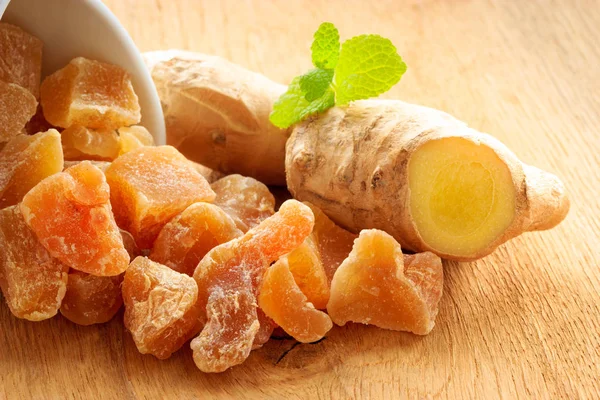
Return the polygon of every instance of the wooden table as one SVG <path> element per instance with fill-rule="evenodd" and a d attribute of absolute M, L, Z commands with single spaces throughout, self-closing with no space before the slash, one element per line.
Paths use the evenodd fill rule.
<path fill-rule="evenodd" d="M 141 399 L 275 398 L 288 399 L 362 398 L 385 399 L 410 398 L 536 398 L 600 398 L 600 85 L 600 4 L 595 0 L 584 1 L 458 0 L 348 1 L 326 0 L 286 1 L 240 0 L 106 0 L 142 50 L 181 48 L 221 55 L 284 83 L 310 67 L 310 45 L 313 32 L 322 21 L 334 21 L 344 38 L 363 33 L 376 33 L 391 38 L 410 67 L 400 84 L 386 96 L 440 108 L 501 139 L 525 161 L 558 174 L 565 182 L 572 199 L 571 213 L 556 230 L 524 235 L 499 248 L 494 254 L 474 263 L 445 263 L 446 279 L 437 325 L 429 336 L 423 337 L 355 325 L 334 329 L 318 344 L 299 344 L 289 340 L 274 340 L 250 356 L 246 363 L 223 374 L 207 375 L 196 370 L 187 347 L 165 362 L 138 354 L 119 317 L 106 325 L 81 328 L 59 317 L 37 324 L 13 318 L 5 305 L 0 306 L 0 397 L 8 399 L 30 398 Z"/>

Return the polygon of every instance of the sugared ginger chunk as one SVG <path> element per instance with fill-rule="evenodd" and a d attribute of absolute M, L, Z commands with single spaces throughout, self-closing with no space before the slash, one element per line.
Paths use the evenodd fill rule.
<path fill-rule="evenodd" d="M 6 82 L 18 85 L 28 90 L 35 98 L 39 98 L 39 93 L 42 59 L 42 51 L 43 45 L 42 41 L 18 27 L 7 23 L 0 23 L 0 80 Z"/>
<path fill-rule="evenodd" d="M 0 152 L 0 208 L 2 208 L 19 203 L 27 192 L 46 177 L 62 171 L 63 167 L 63 156 L 60 138 L 60 134 L 54 130 L 37 134 L 32 136 L 20 135 L 10 140 Z"/>
<path fill-rule="evenodd" d="M 111 201 L 118 225 L 132 234 L 141 250 L 151 248 L 162 227 L 171 219 L 195 202 L 213 202 L 215 195 L 209 185 L 184 156 L 171 146 L 139 148 L 123 155 L 114 161 L 105 173 L 111 190 Z"/>
<path fill-rule="evenodd" d="M 112 319 L 119 310 L 123 303 L 121 293 L 121 283 L 123 279 L 123 275 L 109 277 L 96 276 L 73 270 L 69 273 L 68 277 L 67 290 L 60 309 L 61 314 L 70 321 L 80 325 L 88 325 L 104 323 Z"/>
<path fill-rule="evenodd" d="M 317 245 L 322 262 L 329 281 L 331 282 L 335 272 L 342 262 L 348 257 L 353 246 L 354 241 L 358 236 L 338 226 L 321 210 L 316 206 L 305 201 L 306 205 L 311 208 L 315 216 L 315 225 L 312 236 Z"/>
<path fill-rule="evenodd" d="M 120 143 L 120 147 L 119 154 L 121 155 L 127 153 L 132 150 L 142 147 L 147 146 L 154 146 L 154 140 L 151 134 L 145 127 L 141 126 L 132 126 L 130 127 L 123 127 L 118 130 L 119 137 Z"/>
<path fill-rule="evenodd" d="M 263 220 L 274 214 L 275 201 L 274 197 L 266 186 L 260 182 L 252 178 L 235 174 L 229 175 L 213 183 L 211 187 L 216 194 L 214 204 L 219 206 L 232 217 L 239 229 L 245 232 L 256 226 Z"/>
<path fill-rule="evenodd" d="M 102 171 L 105 172 L 107 168 L 111 165 L 111 162 L 105 161 L 86 160 L 82 161 L 70 161 L 66 160 L 65 162 L 64 160 L 64 165 L 63 169 L 66 170 L 69 168 L 84 162 L 90 163 Z"/>
<path fill-rule="evenodd" d="M 35 233 L 42 244 L 51 255 L 76 270 L 100 276 L 113 276 L 124 272 L 129 262 L 129 256 L 123 245 L 123 240 L 112 214 L 109 199 L 109 189 L 102 171 L 88 162 L 83 162 L 60 173 L 50 176 L 38 184 L 22 199 L 21 210 L 27 224 Z"/>
<path fill-rule="evenodd" d="M 124 322 L 126 327 L 131 333 L 138 350 L 143 354 L 151 354 L 160 359 L 165 359 L 178 349 L 200 329 L 200 309 L 196 303 L 198 292 L 196 284 L 192 278 L 143 257 L 138 257 L 133 261 L 125 274 L 122 291 L 125 308 Z"/>
<path fill-rule="evenodd" d="M 37 102 L 34 96 L 26 89 L 16 84 L 8 83 L 0 80 L 0 143 L 8 141 L 22 132 L 28 122 L 36 112 Z M 0 66 L 3 64 L 0 59 Z"/>
<path fill-rule="evenodd" d="M 280 259 L 289 269 L 299 289 L 317 309 L 325 309 L 329 298 L 329 281 L 320 256 L 313 234 L 311 233 L 302 245 L 297 248 Z"/>
<path fill-rule="evenodd" d="M 284 202 L 279 211 L 242 236 L 212 249 L 197 266 L 194 277 L 198 285 L 198 304 L 206 313 L 207 322 L 199 336 L 191 342 L 195 363 L 203 372 L 221 372 L 244 361 L 248 356 L 253 346 L 260 327 L 257 312 L 256 297 L 261 286 L 264 273 L 271 263 L 300 245 L 311 232 L 314 222 L 314 218 L 310 209 L 301 203 L 294 200 Z"/>
<path fill-rule="evenodd" d="M 169 267 L 176 271 L 192 276 L 196 267 L 209 250 L 242 235 L 242 233 L 236 226 L 232 219 L 222 210 L 217 206 L 207 203 L 194 203 L 164 226 L 157 237 L 149 257 L 153 260 Z"/>
<path fill-rule="evenodd" d="M 332 281 L 330 298 L 327 308 L 330 317 L 337 325 L 343 325 L 348 321 L 374 325 L 386 329 L 412 332 L 421 335 L 428 334 L 433 328 L 443 290 L 443 271 L 440 258 L 429 252 L 403 256 L 400 246 L 393 237 L 381 230 L 362 230 L 349 256 L 337 270 Z"/>
<path fill-rule="evenodd" d="M 287 260 L 282 258 L 270 267 L 265 274 L 258 298 L 259 307 L 281 327 L 288 334 L 300 342 L 307 343 L 318 341 L 332 328 L 332 322 L 329 316 L 325 313 L 316 309 L 298 287 L 290 270 Z"/>
<path fill-rule="evenodd" d="M 68 266 L 51 257 L 46 250 L 38 241 L 33 232 L 27 226 L 17 205 L 0 210 L 0 286 L 10 310 L 16 317 L 36 321 L 47 319 L 56 315 L 66 291 Z"/>
<path fill-rule="evenodd" d="M 118 157 L 121 145 L 119 136 L 116 131 L 108 129 L 100 130 L 89 129 L 78 125 L 74 125 L 61 132 L 63 151 L 65 160 L 88 160 L 111 161 Z"/>
<path fill-rule="evenodd" d="M 137 96 L 134 91 L 129 74 L 125 70 L 118 66 L 78 57 L 72 60 L 68 65 L 44 79 L 40 89 L 42 106 L 45 118 L 52 124 L 64 128 L 78 125 L 94 129 L 111 129 L 115 130 L 121 127 L 133 125 L 140 122 L 141 115 Z"/>

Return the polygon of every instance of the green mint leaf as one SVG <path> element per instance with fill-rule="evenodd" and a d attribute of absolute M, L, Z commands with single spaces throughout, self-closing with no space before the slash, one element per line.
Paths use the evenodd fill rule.
<path fill-rule="evenodd" d="M 338 63 L 335 69 L 334 83 L 336 94 L 336 104 L 343 105 L 351 101 L 375 97 L 387 91 L 397 83 L 407 69 L 406 65 L 398 54 L 396 48 L 389 40 L 377 35 L 360 35 L 346 41 L 342 45 Z"/>
<path fill-rule="evenodd" d="M 312 70 L 301 76 L 299 82 L 301 90 L 305 93 L 305 97 L 307 101 L 311 102 L 321 97 L 330 87 L 334 74 L 334 70 L 317 68 Z"/>
<path fill-rule="evenodd" d="M 336 27 L 331 23 L 325 22 L 320 25 L 314 36 L 314 40 L 311 47 L 312 53 L 312 62 L 315 67 L 323 69 L 332 69 L 336 67 L 340 53 L 340 42 L 339 33 Z"/>
<path fill-rule="evenodd" d="M 294 78 L 287 90 L 275 103 L 269 118 L 274 125 L 280 128 L 287 128 L 296 123 L 302 120 L 309 115 L 323 111 L 334 106 L 335 102 L 335 95 L 333 89 L 329 88 L 318 98 L 313 101 L 306 100 L 306 92 L 302 90 L 300 84 L 301 76 Z"/>

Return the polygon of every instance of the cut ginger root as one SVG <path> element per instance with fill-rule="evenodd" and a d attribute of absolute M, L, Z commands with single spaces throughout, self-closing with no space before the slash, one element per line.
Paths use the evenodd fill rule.
<path fill-rule="evenodd" d="M 51 257 L 47 250 L 39 243 L 35 235 L 26 224 L 18 206 L 16 205 L 0 210 L 0 288 L 13 315 L 32 321 L 38 321 L 50 318 L 57 314 L 67 288 L 67 273 L 70 267 Z"/>
<path fill-rule="evenodd" d="M 199 202 L 191 205 L 164 226 L 155 241 L 149 258 L 179 272 L 192 276 L 198 264 L 211 249 L 242 235 L 241 231 L 237 228 L 233 220 L 220 208 L 212 204 Z"/>
<path fill-rule="evenodd" d="M 171 354 L 181 348 L 185 342 L 198 332 L 201 326 L 200 321 L 201 308 L 197 304 L 198 290 L 194 279 L 144 257 L 137 257 L 131 264 L 125 274 L 122 289 L 122 294 L 125 307 L 124 324 L 131 333 L 134 341 L 141 354 L 151 354 L 160 359 L 170 358 Z"/>
<path fill-rule="evenodd" d="M 294 200 L 288 200 L 280 207 L 279 211 L 242 236 L 212 249 L 197 266 L 194 277 L 198 285 L 198 304 L 201 309 L 206 310 L 206 324 L 200 335 L 191 342 L 195 362 L 199 369 L 205 372 L 221 372 L 244 361 L 255 344 L 255 340 L 260 328 L 257 312 L 257 302 L 256 298 L 262 282 L 262 278 L 270 263 L 302 244 L 313 228 L 314 218 L 310 208 Z"/>
<path fill-rule="evenodd" d="M 208 183 L 187 159 L 171 146 L 160 146 L 158 147 L 144 147 L 133 150 L 115 159 L 105 172 L 110 189 L 111 202 L 118 226 L 132 234 L 141 250 L 151 248 L 160 231 L 167 222 L 195 202 L 213 202 L 215 195 Z"/>
<path fill-rule="evenodd" d="M 86 326 L 88 325 L 105 323 L 111 320 L 119 310 L 123 304 L 121 292 L 121 283 L 123 280 L 123 275 L 111 276 L 96 276 L 73 270 L 68 274 L 67 290 L 60 309 L 61 314 L 69 320 L 77 324 Z"/>
<path fill-rule="evenodd" d="M 124 247 L 121 234 L 114 220 L 109 200 L 109 188 L 103 173 L 89 162 L 82 162 L 62 172 L 46 178 L 25 195 L 20 207 L 27 225 L 33 230 L 40 242 L 51 255 L 76 270 L 100 276 L 112 276 L 121 274 L 129 266 L 129 256 Z"/>
<path fill-rule="evenodd" d="M 62 171 L 63 167 L 63 154 L 61 146 L 60 134 L 55 130 L 51 130 L 33 135 L 19 135 L 8 142 L 0 152 L 0 209 L 20 202 L 26 193 L 46 177 Z"/>
<path fill-rule="evenodd" d="M 265 314 L 270 317 L 288 334 L 300 342 L 307 343 L 318 341 L 323 338 L 333 325 L 329 316 L 325 313 L 316 309 L 308 300 L 296 283 L 289 267 L 287 259 L 282 258 L 269 268 L 265 274 L 258 298 L 258 304 Z"/>
<path fill-rule="evenodd" d="M 40 98 L 45 119 L 54 126 L 68 128 L 74 125 L 78 125 L 93 129 L 114 129 L 139 123 L 141 118 L 140 109 L 138 98 L 133 89 L 129 74 L 125 70 L 118 66 L 78 57 L 72 60 L 68 65 L 45 78 L 40 87 Z"/>
<path fill-rule="evenodd" d="M 443 288 L 443 270 L 440 258 L 429 252 L 412 255 L 403 255 L 400 246 L 391 235 L 379 230 L 363 230 L 354 244 L 352 251 L 336 272 L 331 284 L 331 291 L 327 311 L 332 320 L 338 325 L 343 325 L 348 321 L 374 325 L 386 329 L 412 332 L 421 335 L 426 335 L 433 329 Z"/>
<path fill-rule="evenodd" d="M 264 184 L 252 178 L 234 174 L 225 177 L 211 184 L 211 187 L 216 195 L 214 204 L 218 206 L 231 216 L 240 230 L 246 232 L 251 228 L 257 226 L 260 222 L 274 214 L 275 198 Z"/>

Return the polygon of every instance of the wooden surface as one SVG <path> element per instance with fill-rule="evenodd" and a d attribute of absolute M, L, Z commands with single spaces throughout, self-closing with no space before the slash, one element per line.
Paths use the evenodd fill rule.
<path fill-rule="evenodd" d="M 298 344 L 290 340 L 273 340 L 263 349 L 253 352 L 245 364 L 220 375 L 206 375 L 196 370 L 187 347 L 165 362 L 138 354 L 119 317 L 104 326 L 78 327 L 59 317 L 39 324 L 13 319 L 5 305 L 0 306 L 0 397 L 8 399 L 32 398 L 173 399 L 245 398 L 318 399 L 475 398 L 600 399 L 600 132 L 600 5 L 596 0 L 582 1 L 463 0 L 381 1 L 292 0 L 288 1 L 238 0 L 111 0 L 106 2 L 125 25 L 142 51 L 177 47 L 221 55 L 284 83 L 310 67 L 309 49 L 313 32 L 322 21 L 334 21 L 344 39 L 360 33 L 378 33 L 392 39 L 410 68 L 400 84 L 388 96 L 440 108 L 501 139 L 525 161 L 558 174 L 565 182 L 572 199 L 571 213 L 559 227 L 547 232 L 526 234 L 499 248 L 493 255 L 474 263 L 445 263 L 446 281 L 437 324 L 430 336 L 422 337 L 356 325 L 333 329 L 319 344 Z"/>

